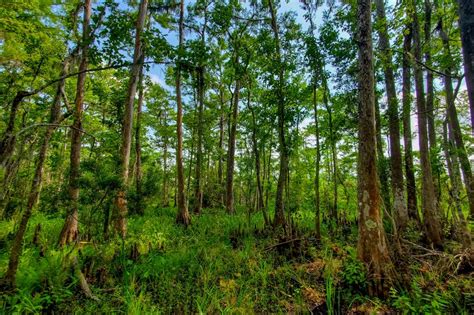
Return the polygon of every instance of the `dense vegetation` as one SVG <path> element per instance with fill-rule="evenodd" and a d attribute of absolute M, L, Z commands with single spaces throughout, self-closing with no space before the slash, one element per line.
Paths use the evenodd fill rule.
<path fill-rule="evenodd" d="M 0 116 L 0 309 L 2 313 L 352 313 L 474 313 L 474 253 L 471 233 L 474 217 L 474 180 L 472 176 L 474 121 L 474 4 L 469 0 L 431 0 L 257 1 L 177 0 L 91 1 L 16 0 L 0 4 L 1 45 Z"/>

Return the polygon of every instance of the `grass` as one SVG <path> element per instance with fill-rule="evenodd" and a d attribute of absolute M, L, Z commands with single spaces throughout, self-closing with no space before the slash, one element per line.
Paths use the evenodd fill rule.
<path fill-rule="evenodd" d="M 113 239 L 107 242 L 97 239 L 81 244 L 80 249 L 71 246 L 60 250 L 54 246 L 62 224 L 62 219 L 49 217 L 39 213 L 33 216 L 25 240 L 25 245 L 17 278 L 18 292 L 0 299 L 0 310 L 6 313 L 75 312 L 127 313 L 132 314 L 155 313 L 268 313 L 307 312 L 311 309 L 337 313 L 350 308 L 371 305 L 372 309 L 390 308 L 409 312 L 426 304 L 428 299 L 435 297 L 424 310 L 430 312 L 455 309 L 451 305 L 462 303 L 457 309 L 468 310 L 472 301 L 472 290 L 466 289 L 473 283 L 467 278 L 451 283 L 451 287 L 431 292 L 428 288 L 417 285 L 428 279 L 423 273 L 411 290 L 404 291 L 393 289 L 389 301 L 372 301 L 366 297 L 364 267 L 357 261 L 355 248 L 356 228 L 343 238 L 324 238 L 322 243 L 307 241 L 289 248 L 269 247 L 279 242 L 280 238 L 273 233 L 263 230 L 263 221 L 260 212 L 249 216 L 241 210 L 238 215 L 230 216 L 220 209 L 206 209 L 202 215 L 193 217 L 192 225 L 187 229 L 175 224 L 175 210 L 149 207 L 144 217 L 132 216 L 128 224 L 127 240 Z M 77 255 L 94 294 L 100 299 L 99 303 L 83 297 L 68 261 L 73 254 Z M 0 275 L 6 271 L 9 246 L 15 221 L 0 222 Z M 310 211 L 294 214 L 294 219 L 305 235 L 309 237 L 313 222 Z M 41 221 L 42 227 L 39 249 L 31 244 L 34 226 Z M 467 293 L 460 293 L 464 287 Z"/>

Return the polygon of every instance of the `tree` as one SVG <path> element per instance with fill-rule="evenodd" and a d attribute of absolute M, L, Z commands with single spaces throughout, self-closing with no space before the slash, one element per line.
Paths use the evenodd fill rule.
<path fill-rule="evenodd" d="M 373 54 L 372 49 L 371 28 L 371 0 L 357 0 L 357 16 L 358 20 L 357 31 L 359 58 L 358 86 L 359 90 L 359 134 L 358 184 L 359 218 L 359 228 L 358 251 L 359 258 L 366 264 L 369 275 L 369 295 L 382 296 L 387 293 L 386 289 L 390 280 L 391 259 L 389 255 L 380 213 L 380 195 L 377 181 L 376 158 L 375 119 Z"/>
<path fill-rule="evenodd" d="M 426 232 L 429 242 L 438 247 L 442 245 L 441 225 L 439 219 L 437 202 L 432 174 L 430 154 L 428 143 L 426 108 L 423 79 L 423 72 L 420 64 L 415 61 L 414 68 L 414 72 L 417 110 L 420 156 L 422 179 L 422 206 L 424 221 Z M 413 15 L 413 29 L 414 59 L 420 61 L 421 59 L 421 49 L 420 28 L 418 20 L 418 16 L 415 9 Z M 416 8 L 416 2 L 412 1 L 412 9 Z"/>
<path fill-rule="evenodd" d="M 285 207 L 284 194 L 287 181 L 289 160 L 285 132 L 285 115 L 284 76 L 284 70 L 281 58 L 280 42 L 277 18 L 277 13 L 274 7 L 272 0 L 269 0 L 268 4 L 271 17 L 271 27 L 273 32 L 275 49 L 275 65 L 277 69 L 278 80 L 275 84 L 276 99 L 278 106 L 277 114 L 278 118 L 278 132 L 280 160 L 280 164 L 275 205 L 275 214 L 273 224 L 275 227 L 287 225 L 284 212 Z"/>
<path fill-rule="evenodd" d="M 135 43 L 133 59 L 133 64 L 131 68 L 124 114 L 123 118 L 122 133 L 122 141 L 120 149 L 120 167 L 121 171 L 120 178 L 120 187 L 117 192 L 114 209 L 113 218 L 116 230 L 124 239 L 127 231 L 126 217 L 128 212 L 126 192 L 128 184 L 131 143 L 133 122 L 133 111 L 137 86 L 144 58 L 142 33 L 143 33 L 145 23 L 147 14 L 148 0 L 141 0 L 140 2 L 138 15 L 136 25 Z"/>
<path fill-rule="evenodd" d="M 459 12 L 459 21 L 461 33 L 461 38 L 464 61 L 464 67 L 470 107 L 471 119 L 471 128 L 474 135 L 474 3 L 469 0 L 458 0 Z"/>
<path fill-rule="evenodd" d="M 68 190 L 70 203 L 66 219 L 60 234 L 58 244 L 62 246 L 76 240 L 78 233 L 78 224 L 79 192 L 80 162 L 81 144 L 82 122 L 82 115 L 84 103 L 86 72 L 88 65 L 88 49 L 90 44 L 89 31 L 89 26 L 91 15 L 91 0 L 85 0 L 84 5 L 83 32 L 81 46 L 81 56 L 76 90 L 75 109 L 73 116 L 74 120 L 72 127 L 71 136 L 70 166 L 69 177 L 69 185 Z"/>
<path fill-rule="evenodd" d="M 177 111 L 177 122 L 176 126 L 177 130 L 177 147 L 176 151 L 177 179 L 178 183 L 177 188 L 177 199 L 178 209 L 176 222 L 187 227 L 192 222 L 187 208 L 184 185 L 185 186 L 184 180 L 183 155 L 182 124 L 182 120 L 183 112 L 181 96 L 181 56 L 183 48 L 184 38 L 184 0 L 181 0 L 179 4 L 179 39 L 178 54 L 175 77 Z"/>

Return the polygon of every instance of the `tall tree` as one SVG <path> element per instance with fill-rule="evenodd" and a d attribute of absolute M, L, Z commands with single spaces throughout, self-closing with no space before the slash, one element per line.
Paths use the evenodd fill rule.
<path fill-rule="evenodd" d="M 280 162 L 279 174 L 277 188 L 275 206 L 275 214 L 273 224 L 276 227 L 286 225 L 284 210 L 285 208 L 285 198 L 284 193 L 288 178 L 289 162 L 287 143 L 285 134 L 286 130 L 285 116 L 284 73 L 284 67 L 282 62 L 279 33 L 277 17 L 277 13 L 272 0 L 268 1 L 271 18 L 271 27 L 273 32 L 275 49 L 275 63 L 277 70 L 278 79 L 275 87 L 277 106 L 279 144 Z"/>
<path fill-rule="evenodd" d="M 416 1 L 412 2 L 413 33 L 414 55 L 415 61 L 414 66 L 414 70 L 416 97 L 418 124 L 418 136 L 419 140 L 422 184 L 422 206 L 424 222 L 427 236 L 429 241 L 436 246 L 442 246 L 442 233 L 436 198 L 431 166 L 430 151 L 429 151 L 427 127 L 426 106 L 423 79 L 423 71 L 419 62 L 422 56 L 420 33 L 420 26 L 418 20 L 418 16 L 416 12 Z"/>
<path fill-rule="evenodd" d="M 382 53 L 382 61 L 385 80 L 385 84 L 388 106 L 389 126 L 391 165 L 391 180 L 393 199 L 393 205 L 398 227 L 402 229 L 406 226 L 408 218 L 404 195 L 403 178 L 402 159 L 400 145 L 400 124 L 398 112 L 398 103 L 396 93 L 395 82 L 392 59 L 392 53 L 389 42 L 387 20 L 385 12 L 385 6 L 383 0 L 375 0 L 377 14 L 377 18 L 380 24 L 378 29 L 379 39 L 379 46 Z"/>
<path fill-rule="evenodd" d="M 379 296 L 386 295 L 390 276 L 390 267 L 391 263 L 380 213 L 380 194 L 377 180 L 376 157 L 375 116 L 374 93 L 374 76 L 372 43 L 371 0 L 357 0 L 357 32 L 359 60 L 358 80 L 359 102 L 359 127 L 358 188 L 359 214 L 359 228 L 358 251 L 359 258 L 367 265 L 370 280 L 369 287 L 369 294 Z"/>
<path fill-rule="evenodd" d="M 64 88 L 65 82 L 65 77 L 59 81 L 50 111 L 49 125 L 46 128 L 43 137 L 35 167 L 35 171 L 28 197 L 26 208 L 23 214 L 11 248 L 7 272 L 5 274 L 0 285 L 7 289 L 13 288 L 15 284 L 16 275 L 21 255 L 24 236 L 34 207 L 38 200 L 43 179 L 44 166 L 47 156 L 48 147 L 52 136 L 58 125 L 71 113 L 61 114 L 61 99 L 66 99 Z M 72 56 L 69 57 L 63 63 L 61 77 L 66 75 Z"/>
<path fill-rule="evenodd" d="M 127 228 L 126 217 L 128 212 L 126 195 L 127 191 L 129 172 L 129 167 L 131 144 L 133 121 L 133 113 L 135 98 L 140 72 L 143 65 L 143 32 L 147 14 L 148 4 L 148 0 L 141 0 L 140 3 L 136 25 L 134 53 L 133 58 L 133 64 L 131 68 L 122 126 L 122 139 L 120 151 L 120 186 L 117 192 L 114 209 L 113 218 L 115 229 L 123 238 L 126 236 Z"/>
<path fill-rule="evenodd" d="M 455 152 L 457 157 L 459 158 L 461 168 L 465 184 L 465 187 L 469 203 L 470 215 L 474 218 L 474 180 L 472 174 L 471 164 L 465 147 L 457 112 L 455 104 L 455 99 L 452 81 L 452 66 L 449 61 L 452 54 L 448 35 L 443 28 L 443 22 L 441 19 L 438 24 L 438 28 L 443 45 L 445 57 L 447 57 L 448 63 L 445 69 L 444 83 L 446 95 L 446 101 L 447 109 L 446 109 L 448 121 L 452 134 L 456 148 Z"/>
<path fill-rule="evenodd" d="M 403 127 L 404 149 L 405 172 L 406 178 L 407 204 L 407 211 L 410 218 L 419 221 L 416 187 L 413 158 L 411 120 L 411 110 L 412 98 L 411 89 L 412 91 L 411 82 L 411 65 L 409 56 L 412 50 L 412 30 L 411 26 L 408 26 L 405 32 L 403 43 L 402 70 L 402 103 Z"/>
<path fill-rule="evenodd" d="M 74 118 L 71 133 L 70 167 L 69 176 L 69 199 L 70 203 L 65 222 L 61 231 L 58 243 L 62 246 L 75 240 L 78 234 L 78 218 L 79 196 L 80 161 L 82 122 L 82 117 L 85 89 L 86 71 L 88 67 L 88 52 L 90 43 L 89 34 L 90 36 L 89 27 L 91 15 L 91 0 L 85 0 L 84 5 L 84 12 L 82 32 L 81 55 L 76 91 Z"/>
<path fill-rule="evenodd" d="M 470 105 L 471 123 L 472 132 L 474 135 L 474 3 L 470 0 L 458 0 L 459 9 L 459 17 L 463 55 L 464 59 L 464 66 L 468 96 Z"/>
<path fill-rule="evenodd" d="M 191 223 L 191 219 L 188 210 L 186 202 L 184 177 L 183 156 L 183 147 L 182 124 L 183 111 L 181 95 L 181 55 L 183 51 L 184 37 L 184 0 L 181 0 L 179 4 L 179 38 L 178 55 L 175 73 L 176 100 L 177 106 L 177 144 L 176 153 L 177 175 L 178 186 L 177 187 L 177 202 L 178 208 L 176 222 L 185 226 L 187 226 Z"/>

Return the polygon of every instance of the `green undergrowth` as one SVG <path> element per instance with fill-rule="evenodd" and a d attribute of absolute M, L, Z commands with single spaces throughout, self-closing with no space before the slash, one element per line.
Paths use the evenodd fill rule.
<path fill-rule="evenodd" d="M 125 241 L 115 238 L 109 240 L 91 239 L 59 250 L 55 245 L 63 220 L 38 214 L 32 218 L 25 239 L 25 244 L 17 278 L 17 291 L 13 294 L 2 294 L 0 311 L 6 313 L 124 313 L 134 314 L 155 313 L 310 313 L 345 313 L 349 311 L 445 314 L 443 313 L 468 313 L 474 309 L 472 277 L 438 272 L 420 263 L 411 266 L 405 271 L 411 275 L 404 285 L 393 285 L 385 300 L 367 298 L 365 267 L 356 258 L 356 226 L 351 226 L 336 233 L 337 237 L 325 237 L 319 242 L 313 237 L 311 212 L 300 212 L 293 216 L 294 225 L 299 227 L 290 237 L 264 229 L 261 213 L 228 215 L 221 209 L 205 209 L 201 216 L 193 216 L 191 227 L 184 228 L 175 224 L 175 210 L 149 207 L 143 217 L 133 216 L 128 221 L 128 234 Z M 12 240 L 15 221 L 0 222 L 0 276 L 6 271 L 9 249 Z M 86 298 L 80 288 L 71 263 L 73 256 L 78 256 L 81 269 L 99 302 Z M 32 245 L 34 229 L 40 221 L 42 226 L 38 245 Z M 324 224 L 323 235 L 330 235 Z"/>

